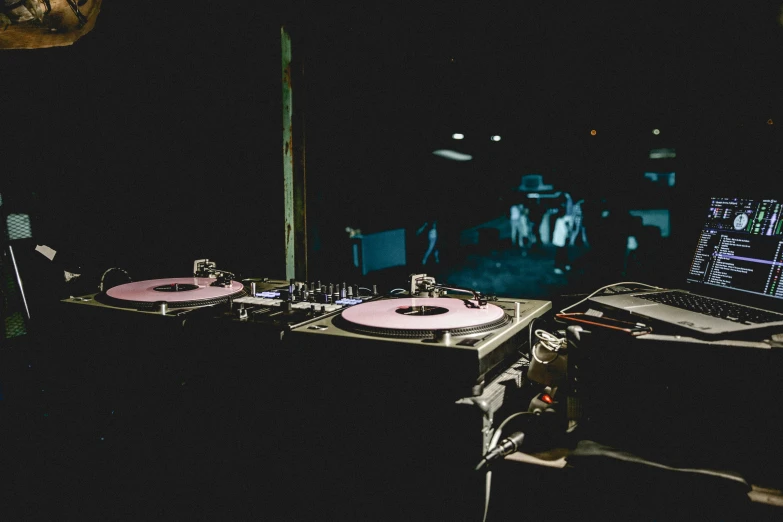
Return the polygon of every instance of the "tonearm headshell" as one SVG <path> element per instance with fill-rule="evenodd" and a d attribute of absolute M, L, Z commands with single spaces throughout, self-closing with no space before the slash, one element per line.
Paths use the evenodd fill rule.
<path fill-rule="evenodd" d="M 410 296 L 427 297 L 443 297 L 448 291 L 461 292 L 471 294 L 476 302 L 475 306 L 482 308 L 486 308 L 488 301 L 497 301 L 497 296 L 485 295 L 478 291 L 471 289 L 447 286 L 436 282 L 434 277 L 428 276 L 425 274 L 412 274 L 409 279 L 410 291 Z"/>

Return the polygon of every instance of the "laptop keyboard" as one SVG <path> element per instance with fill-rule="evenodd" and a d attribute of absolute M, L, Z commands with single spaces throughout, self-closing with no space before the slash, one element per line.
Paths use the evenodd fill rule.
<path fill-rule="evenodd" d="M 783 314 L 771 312 L 697 295 L 678 292 L 660 292 L 646 295 L 635 295 L 639 298 L 676 307 L 682 309 L 746 324 L 761 324 L 779 321 L 783 321 Z"/>

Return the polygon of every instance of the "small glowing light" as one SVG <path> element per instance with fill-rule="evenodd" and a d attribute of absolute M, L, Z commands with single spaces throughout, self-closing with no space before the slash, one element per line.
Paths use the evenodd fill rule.
<path fill-rule="evenodd" d="M 460 140 L 464 139 L 464 134 L 460 133 L 454 133 L 452 136 L 452 138 L 456 140 Z"/>
<path fill-rule="evenodd" d="M 658 135 L 660 134 L 660 130 L 656 128 L 655 129 L 654 128 L 652 132 L 654 135 Z"/>
<path fill-rule="evenodd" d="M 774 123 L 772 119 L 771 118 L 767 120 L 767 124 L 769 125 L 773 125 Z"/>
<path fill-rule="evenodd" d="M 590 132 L 591 135 L 594 136 L 597 134 L 597 131 L 594 129 L 593 128 Z"/>
<path fill-rule="evenodd" d="M 498 135 L 493 135 L 491 138 L 492 141 L 497 142 L 501 140 L 501 137 Z"/>

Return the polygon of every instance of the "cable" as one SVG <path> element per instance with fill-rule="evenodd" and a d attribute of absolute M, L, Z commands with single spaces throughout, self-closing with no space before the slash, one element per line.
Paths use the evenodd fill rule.
<path fill-rule="evenodd" d="M 496 447 L 500 439 L 503 427 L 512 419 L 519 416 L 534 414 L 531 412 L 525 411 L 515 413 L 507 417 L 496 429 L 490 441 L 487 451 L 487 455 Z M 490 498 L 491 484 L 491 478 L 492 474 L 491 470 L 487 470 L 485 484 L 485 504 L 483 518 L 483 522 L 486 522 Z M 476 467 L 476 471 L 480 470 L 487 462 L 486 458 L 483 458 Z"/>
<path fill-rule="evenodd" d="M 534 317 L 528 325 L 528 345 L 527 345 L 530 352 L 532 353 L 532 346 L 533 324 L 539 319 Z M 531 357 L 528 357 L 528 361 L 529 359 Z M 527 354 L 522 354 L 525 355 L 529 355 Z"/>
<path fill-rule="evenodd" d="M 538 338 L 541 345 L 542 345 L 551 351 L 558 351 L 566 346 L 566 339 L 557 336 L 549 332 L 542 329 L 537 329 L 535 332 L 536 337 Z"/>
<path fill-rule="evenodd" d="M 104 290 L 104 281 L 106 277 L 110 272 L 115 271 L 119 271 L 123 273 L 127 276 L 129 281 L 132 281 L 132 279 L 128 273 L 128 272 L 121 268 L 117 267 L 113 267 L 106 270 L 102 275 L 100 281 L 99 289 L 102 293 Z"/>
<path fill-rule="evenodd" d="M 632 284 L 637 285 L 641 285 L 648 288 L 655 289 L 663 289 L 663 288 L 656 286 L 638 282 L 628 281 L 623 282 L 619 282 L 604 286 L 596 290 L 584 298 L 577 302 L 559 311 L 560 315 L 561 314 L 572 308 L 573 308 L 586 301 L 590 298 L 607 289 L 615 286 Z M 565 322 L 556 318 L 554 320 L 561 323 Z"/>

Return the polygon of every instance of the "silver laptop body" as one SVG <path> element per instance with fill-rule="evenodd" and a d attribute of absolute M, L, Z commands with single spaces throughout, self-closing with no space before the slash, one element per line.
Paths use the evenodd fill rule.
<path fill-rule="evenodd" d="M 728 198 L 712 197 L 707 214 L 700 216 L 704 221 L 688 271 L 683 289 L 632 293 L 590 297 L 588 303 L 599 308 L 622 310 L 634 315 L 688 330 L 703 336 L 726 335 L 783 328 L 783 286 L 778 285 L 783 282 L 783 202 L 774 199 Z M 683 308 L 682 302 L 690 300 L 691 296 L 702 296 L 709 301 L 706 305 L 717 307 L 712 312 L 704 313 Z"/>

